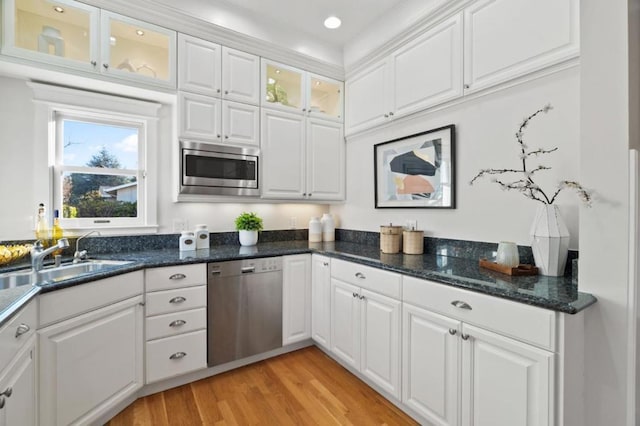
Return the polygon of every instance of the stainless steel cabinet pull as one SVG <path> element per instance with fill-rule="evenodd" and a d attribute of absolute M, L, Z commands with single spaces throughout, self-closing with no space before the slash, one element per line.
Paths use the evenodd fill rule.
<path fill-rule="evenodd" d="M 170 300 L 169 303 L 175 304 L 182 303 L 186 301 L 186 298 L 179 296 L 180 297 L 175 297 Z"/>
<path fill-rule="evenodd" d="M 470 87 L 470 85 L 468 84 L 464 84 L 464 88 L 467 89 L 471 88 Z"/>
<path fill-rule="evenodd" d="M 255 272 L 255 268 L 254 266 L 251 266 L 247 267 L 242 267 L 241 269 L 241 273 L 251 273 Z"/>
<path fill-rule="evenodd" d="M 462 333 L 461 336 L 462 339 L 466 341 L 467 340 L 468 340 L 470 336 L 467 334 Z"/>
<path fill-rule="evenodd" d="M 17 338 L 23 334 L 24 334 L 30 331 L 30 327 L 26 324 L 22 323 L 16 328 L 15 338 Z"/>
<path fill-rule="evenodd" d="M 455 335 L 457 334 L 457 330 L 455 329 L 450 328 L 449 331 L 449 332 L 451 335 Z"/>
<path fill-rule="evenodd" d="M 393 112 L 389 112 L 389 116 L 393 116 L 395 114 Z"/>
<path fill-rule="evenodd" d="M 171 327 L 178 327 L 182 326 L 186 324 L 186 321 L 182 320 L 175 320 L 168 325 Z"/>
<path fill-rule="evenodd" d="M 217 93 L 220 93 L 221 91 L 221 89 L 217 89 Z"/>
<path fill-rule="evenodd" d="M 4 397 L 0 397 L 0 409 L 3 409 L 5 405 L 5 399 Z"/>
<path fill-rule="evenodd" d="M 109 64 L 103 64 L 104 69 L 108 69 L 109 68 Z"/>
<path fill-rule="evenodd" d="M 229 136 L 227 135 L 225 135 L 225 139 L 229 139 Z"/>
<path fill-rule="evenodd" d="M 352 292 L 352 296 L 355 298 L 358 297 L 358 294 L 354 292 L 353 294 Z"/>
<path fill-rule="evenodd" d="M 177 352 L 173 354 L 169 357 L 169 359 L 174 360 L 183 358 L 187 356 L 188 355 L 184 352 Z"/>
<path fill-rule="evenodd" d="M 468 304 L 467 303 L 462 301 L 456 300 L 457 301 L 452 301 L 451 303 L 453 306 L 461 309 L 472 310 L 472 307 Z"/>
<path fill-rule="evenodd" d="M 185 279 L 186 277 L 186 275 L 181 273 L 177 274 L 174 274 L 169 277 L 170 280 L 176 280 Z"/>
<path fill-rule="evenodd" d="M 89 62 L 91 63 L 91 65 L 95 67 L 97 64 L 97 63 L 98 62 L 94 61 Z"/>
<path fill-rule="evenodd" d="M 212 270 L 211 273 L 211 275 L 219 275 L 221 274 L 221 270 Z"/>
<path fill-rule="evenodd" d="M 229 93 L 229 91 L 227 90 L 225 90 L 225 95 L 228 95 Z"/>
<path fill-rule="evenodd" d="M 365 296 L 361 295 L 358 296 L 360 300 L 364 300 L 365 298 Z"/>
<path fill-rule="evenodd" d="M 365 275 L 359 272 L 355 274 L 355 277 L 360 279 L 364 279 L 366 278 Z"/>
<path fill-rule="evenodd" d="M 12 393 L 13 392 L 12 387 L 8 387 L 5 391 L 1 392 L 0 395 L 1 396 L 11 397 Z"/>
<path fill-rule="evenodd" d="M 387 118 L 390 116 L 388 114 L 384 114 L 384 117 Z"/>
<path fill-rule="evenodd" d="M 329 263 L 327 262 L 323 262 L 323 266 L 329 266 Z"/>

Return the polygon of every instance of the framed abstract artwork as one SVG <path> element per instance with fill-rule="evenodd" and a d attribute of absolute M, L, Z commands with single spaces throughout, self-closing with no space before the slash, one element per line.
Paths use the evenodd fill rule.
<path fill-rule="evenodd" d="M 455 208 L 455 125 L 449 125 L 443 127 L 381 143 L 374 145 L 375 197 L 375 208 L 440 208 L 451 209 Z"/>

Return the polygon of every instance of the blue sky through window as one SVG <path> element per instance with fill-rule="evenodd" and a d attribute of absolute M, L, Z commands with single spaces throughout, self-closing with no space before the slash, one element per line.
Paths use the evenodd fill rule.
<path fill-rule="evenodd" d="M 64 120 L 63 139 L 63 164 L 69 166 L 86 166 L 92 156 L 96 154 L 104 147 L 111 154 L 117 158 L 122 168 L 129 169 L 138 169 L 138 128 L 132 127 L 124 127 L 70 120 Z"/>

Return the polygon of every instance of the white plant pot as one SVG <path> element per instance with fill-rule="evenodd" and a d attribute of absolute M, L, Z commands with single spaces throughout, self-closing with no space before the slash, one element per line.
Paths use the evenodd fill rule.
<path fill-rule="evenodd" d="M 535 263 L 542 275 L 553 276 L 560 276 L 564 275 L 569 245 L 570 235 L 557 206 L 544 204 L 539 206 L 530 231 L 532 249 Z"/>
<path fill-rule="evenodd" d="M 258 231 L 254 230 L 253 231 L 245 230 L 240 230 L 239 233 L 239 241 L 242 246 L 251 246 L 256 245 L 256 244 L 258 240 Z"/>

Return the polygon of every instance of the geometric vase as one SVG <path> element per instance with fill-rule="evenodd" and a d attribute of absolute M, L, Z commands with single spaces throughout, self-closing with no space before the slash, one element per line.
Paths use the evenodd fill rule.
<path fill-rule="evenodd" d="M 570 235 L 557 206 L 547 204 L 539 205 L 530 231 L 531 241 L 531 245 L 536 266 L 538 267 L 542 275 L 555 276 L 560 276 L 564 275 L 569 245 Z"/>

